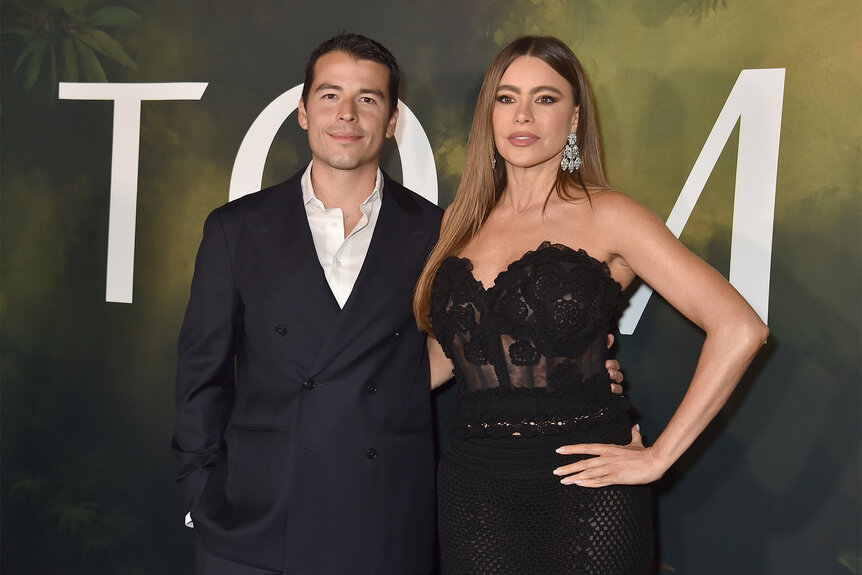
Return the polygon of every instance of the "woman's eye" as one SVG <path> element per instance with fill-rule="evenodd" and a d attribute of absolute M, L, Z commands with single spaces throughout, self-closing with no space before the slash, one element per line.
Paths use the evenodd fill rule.
<path fill-rule="evenodd" d="M 498 95 L 497 97 L 497 101 L 501 103 L 510 103 L 514 102 L 514 100 L 511 96 L 507 95 Z"/>
<path fill-rule="evenodd" d="M 542 96 L 537 99 L 537 103 L 544 104 L 551 104 L 556 102 L 557 101 L 554 97 L 545 95 L 547 96 Z"/>

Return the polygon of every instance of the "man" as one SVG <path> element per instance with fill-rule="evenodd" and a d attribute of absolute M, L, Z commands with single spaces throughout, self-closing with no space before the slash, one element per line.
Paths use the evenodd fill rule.
<path fill-rule="evenodd" d="M 426 574 L 432 571 L 434 532 L 434 463 L 427 349 L 412 317 L 412 290 L 438 234 L 442 211 L 382 173 L 377 165 L 383 141 L 393 135 L 396 123 L 399 70 L 390 52 L 372 39 L 342 33 L 319 46 L 310 56 L 298 116 L 313 152 L 310 166 L 287 181 L 217 208 L 206 221 L 180 341 L 177 386 L 177 421 L 173 444 L 181 465 L 178 482 L 197 535 L 197 571 L 206 575 L 287 574 Z"/>

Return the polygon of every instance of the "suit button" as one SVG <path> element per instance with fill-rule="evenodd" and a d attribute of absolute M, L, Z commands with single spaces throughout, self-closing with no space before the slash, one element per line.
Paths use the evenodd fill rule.
<path fill-rule="evenodd" d="M 315 388 L 316 384 L 314 380 L 310 378 L 302 384 L 305 389 L 307 390 L 311 390 Z"/>
<path fill-rule="evenodd" d="M 276 326 L 275 327 L 275 333 L 280 336 L 285 336 L 287 331 L 286 327 L 284 325 L 280 324 Z"/>
<path fill-rule="evenodd" d="M 377 387 L 375 384 L 371 383 L 366 386 L 366 390 L 368 394 L 375 394 L 377 391 Z"/>
<path fill-rule="evenodd" d="M 369 460 L 373 460 L 376 459 L 377 455 L 377 451 L 373 448 L 369 448 L 366 452 L 366 456 Z"/>

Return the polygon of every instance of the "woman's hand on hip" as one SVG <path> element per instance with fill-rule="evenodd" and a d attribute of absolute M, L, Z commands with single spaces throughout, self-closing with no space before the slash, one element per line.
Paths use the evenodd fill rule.
<path fill-rule="evenodd" d="M 632 428 L 632 442 L 625 446 L 599 443 L 568 445 L 558 448 L 556 452 L 565 455 L 584 455 L 593 456 L 558 468 L 553 473 L 564 478 L 560 481 L 565 485 L 577 485 L 583 487 L 602 487 L 612 485 L 634 485 L 650 483 L 662 477 L 667 468 L 662 462 L 657 461 L 651 449 L 644 446 L 638 424 Z"/>

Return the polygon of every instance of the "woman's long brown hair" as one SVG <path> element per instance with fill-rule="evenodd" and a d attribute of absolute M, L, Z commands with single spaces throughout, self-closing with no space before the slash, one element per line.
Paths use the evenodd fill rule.
<path fill-rule="evenodd" d="M 428 333 L 433 333 L 430 316 L 431 294 L 433 280 L 440 265 L 447 258 L 458 254 L 479 231 L 496 204 L 507 184 L 505 164 L 495 149 L 492 116 L 496 100 L 496 93 L 502 76 L 514 60 L 522 56 L 531 56 L 541 59 L 570 83 L 574 94 L 575 105 L 579 106 L 577 134 L 583 164 L 574 174 L 559 169 L 554 187 L 548 196 L 555 191 L 562 198 L 570 201 L 575 199 L 570 190 L 580 188 L 589 197 L 588 188 L 608 188 L 602 168 L 596 117 L 583 68 L 568 46 L 554 37 L 524 36 L 513 41 L 497 55 L 486 75 L 478 97 L 469 139 L 465 170 L 438 242 L 431 254 L 417 283 L 413 306 L 417 323 L 420 329 Z"/>

